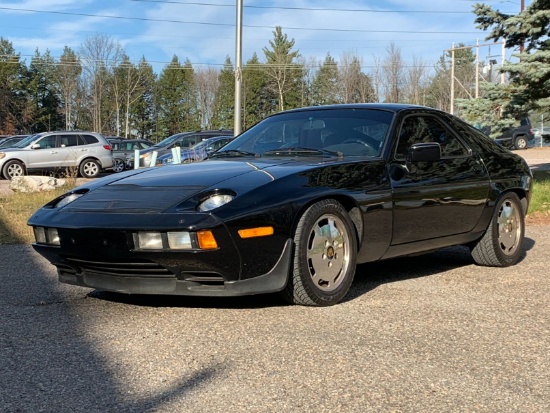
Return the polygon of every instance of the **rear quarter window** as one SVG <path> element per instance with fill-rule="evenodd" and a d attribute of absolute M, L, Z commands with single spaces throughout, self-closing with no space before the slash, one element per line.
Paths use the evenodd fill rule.
<path fill-rule="evenodd" d="M 86 145 L 94 144 L 99 142 L 99 140 L 95 137 L 91 135 L 82 134 L 81 136 Z"/>

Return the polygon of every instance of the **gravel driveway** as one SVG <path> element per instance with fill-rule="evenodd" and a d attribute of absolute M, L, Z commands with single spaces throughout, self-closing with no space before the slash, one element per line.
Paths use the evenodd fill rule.
<path fill-rule="evenodd" d="M 549 226 L 527 226 L 526 256 L 517 266 L 500 269 L 474 266 L 465 248 L 454 247 L 431 254 L 360 266 L 350 296 L 341 304 L 327 308 L 312 308 L 284 305 L 275 295 L 224 299 L 143 296 L 131 297 L 58 284 L 54 270 L 27 245 L 0 245 L 0 412 L 206 412 L 522 412 L 550 412 L 550 298 L 548 258 L 550 247 Z"/>

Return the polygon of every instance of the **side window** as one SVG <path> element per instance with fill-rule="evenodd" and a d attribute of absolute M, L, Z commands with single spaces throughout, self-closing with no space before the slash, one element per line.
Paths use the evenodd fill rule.
<path fill-rule="evenodd" d="M 80 135 L 86 145 L 98 143 L 98 139 L 95 137 L 91 135 Z"/>
<path fill-rule="evenodd" d="M 228 140 L 226 139 L 220 139 L 212 144 L 211 147 L 212 150 L 216 150 L 220 148 L 226 144 Z"/>
<path fill-rule="evenodd" d="M 193 136 L 188 136 L 181 139 L 180 141 L 180 145 L 182 149 L 187 149 L 193 146 L 195 143 L 197 139 L 197 136 L 195 135 L 191 135 Z"/>
<path fill-rule="evenodd" d="M 409 116 L 404 121 L 401 127 L 395 157 L 398 159 L 405 159 L 409 149 L 413 144 L 420 143 L 434 142 L 440 144 L 442 157 L 456 157 L 468 155 L 468 150 L 457 137 L 453 134 L 437 119 L 431 116 Z"/>
<path fill-rule="evenodd" d="M 56 146 L 57 135 L 48 135 L 43 138 L 36 143 L 40 145 L 40 149 L 44 149 L 55 148 Z"/>
<path fill-rule="evenodd" d="M 77 135 L 59 135 L 60 146 L 63 147 L 77 146 L 78 144 L 78 139 Z"/>

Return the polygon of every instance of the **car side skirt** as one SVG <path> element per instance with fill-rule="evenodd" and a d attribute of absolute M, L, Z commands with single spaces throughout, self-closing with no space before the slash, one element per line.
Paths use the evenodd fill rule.
<path fill-rule="evenodd" d="M 412 243 L 408 243 L 396 245 L 392 245 L 383 256 L 382 259 L 387 259 L 402 256 L 424 253 L 447 247 L 459 245 L 465 245 L 478 239 L 482 236 L 485 230 L 477 232 L 471 232 L 450 236 L 426 240 Z"/>

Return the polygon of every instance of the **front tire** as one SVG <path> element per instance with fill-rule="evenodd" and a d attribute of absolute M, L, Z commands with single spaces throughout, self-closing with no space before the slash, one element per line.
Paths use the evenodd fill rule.
<path fill-rule="evenodd" d="M 115 158 L 114 161 L 113 171 L 116 173 L 123 172 L 125 169 L 125 162 L 118 158 Z"/>
<path fill-rule="evenodd" d="M 485 266 L 504 267 L 516 264 L 520 257 L 523 251 L 525 225 L 524 220 L 524 214 L 519 197 L 514 192 L 510 192 L 503 195 L 497 203 L 490 223 L 484 235 L 471 246 L 471 254 L 476 264 Z"/>
<path fill-rule="evenodd" d="M 82 177 L 87 178 L 96 178 L 99 174 L 101 171 L 101 167 L 99 163 L 95 160 L 93 159 L 85 159 L 80 165 L 79 171 Z"/>
<path fill-rule="evenodd" d="M 285 299 L 291 303 L 310 306 L 329 306 L 338 303 L 347 293 L 353 281 L 356 268 L 356 262 L 357 242 L 353 224 L 345 208 L 335 200 L 324 200 L 311 205 L 301 217 L 298 223 L 294 238 L 295 246 L 293 268 L 286 287 L 282 294 Z"/>
<path fill-rule="evenodd" d="M 2 170 L 2 175 L 7 179 L 12 181 L 13 177 L 20 176 L 24 176 L 25 174 L 25 166 L 19 161 L 15 160 L 11 160 L 11 161 L 6 162 Z"/>

